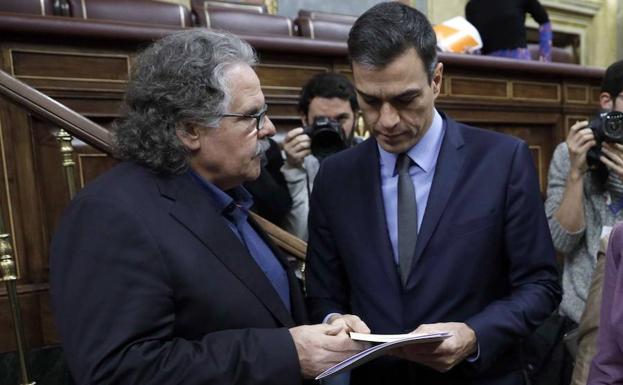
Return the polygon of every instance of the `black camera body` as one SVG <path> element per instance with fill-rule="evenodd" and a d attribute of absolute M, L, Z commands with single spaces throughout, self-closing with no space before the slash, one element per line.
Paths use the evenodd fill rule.
<path fill-rule="evenodd" d="M 311 126 L 307 127 L 304 132 L 306 134 L 311 138 L 311 151 L 314 156 L 320 160 L 328 156 L 348 148 L 341 125 L 338 121 L 325 116 L 317 116 L 314 120 Z"/>
<path fill-rule="evenodd" d="M 612 143 L 623 143 L 623 113 L 616 111 L 612 111 L 601 115 L 597 118 L 591 121 L 588 126 L 592 131 L 594 135 L 596 143 L 587 153 L 587 162 L 589 169 L 594 170 L 603 167 L 603 163 L 599 159 L 602 153 L 601 148 L 603 142 Z"/>

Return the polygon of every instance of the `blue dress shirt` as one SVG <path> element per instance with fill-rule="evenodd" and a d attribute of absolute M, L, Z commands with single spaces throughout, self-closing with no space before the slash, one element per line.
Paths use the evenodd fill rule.
<path fill-rule="evenodd" d="M 229 227 L 247 249 L 258 265 L 267 277 L 289 312 L 291 311 L 289 287 L 289 283 L 286 271 L 270 248 L 248 221 L 248 212 L 253 203 L 253 199 L 250 193 L 241 186 L 234 188 L 226 193 L 191 170 L 190 173 L 207 192 L 210 200 L 226 221 Z"/>
<path fill-rule="evenodd" d="M 435 108 L 431 125 L 420 141 L 408 150 L 407 154 L 415 163 L 409 169 L 409 173 L 415 188 L 416 194 L 418 233 L 421 226 L 427 204 L 428 198 L 431 188 L 437 161 L 445 131 L 445 123 Z M 398 154 L 390 153 L 382 149 L 379 144 L 381 185 L 385 211 L 386 222 L 393 250 L 395 261 L 398 265 L 398 239 L 397 222 L 398 218 L 397 207 L 397 189 L 398 175 L 395 171 Z"/>

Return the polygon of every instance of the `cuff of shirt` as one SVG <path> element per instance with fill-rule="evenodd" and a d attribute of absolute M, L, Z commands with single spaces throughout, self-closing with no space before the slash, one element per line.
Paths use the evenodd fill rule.
<path fill-rule="evenodd" d="M 466 361 L 470 363 L 474 363 L 475 362 L 479 359 L 480 355 L 480 347 L 478 343 L 477 345 L 477 351 L 473 354 L 466 358 Z"/>
<path fill-rule="evenodd" d="M 327 324 L 329 319 L 334 315 L 342 315 L 339 313 L 330 313 L 328 314 L 324 317 L 322 322 L 323 324 Z"/>

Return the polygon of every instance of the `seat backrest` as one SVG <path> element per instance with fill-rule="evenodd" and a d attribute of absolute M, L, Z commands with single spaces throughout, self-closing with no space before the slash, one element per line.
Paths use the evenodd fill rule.
<path fill-rule="evenodd" d="M 303 9 L 298 11 L 298 17 L 306 17 L 312 20 L 320 20 L 339 23 L 347 24 L 352 25 L 356 20 L 358 16 L 331 13 L 309 10 L 305 10 Z"/>
<path fill-rule="evenodd" d="M 215 10 L 224 10 L 244 12 L 255 13 L 267 13 L 266 6 L 258 4 L 251 4 L 227 1 L 209 0 L 191 0 L 191 7 L 193 15 L 197 20 L 196 24 L 199 25 L 204 26 L 208 25 L 209 13 Z"/>
<path fill-rule="evenodd" d="M 54 6 L 54 0 L 0 0 L 0 12 L 31 14 L 42 16 L 57 16 L 62 15 L 62 6 L 64 2 L 59 2 L 57 9 Z"/>
<path fill-rule="evenodd" d="M 208 12 L 208 18 L 205 26 L 209 28 L 223 30 L 239 34 L 252 35 L 293 36 L 291 19 L 286 17 L 266 14 L 243 12 L 220 9 L 216 9 Z"/>
<path fill-rule="evenodd" d="M 348 35 L 352 26 L 353 25 L 336 22 L 321 20 L 314 20 L 304 16 L 299 16 L 295 21 L 295 28 L 298 32 L 300 36 L 313 39 L 326 40 L 345 42 L 348 40 Z"/>
<path fill-rule="evenodd" d="M 150 0 L 69 0 L 70 2 L 73 17 L 85 19 L 99 19 L 146 24 L 174 26 L 179 27 L 188 27 L 192 26 L 190 10 L 183 5 L 166 2 Z"/>

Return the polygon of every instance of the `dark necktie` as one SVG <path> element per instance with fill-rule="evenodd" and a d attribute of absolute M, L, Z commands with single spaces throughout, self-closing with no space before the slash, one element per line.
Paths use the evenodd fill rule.
<path fill-rule="evenodd" d="M 233 204 L 232 207 L 226 211 L 226 215 L 236 227 L 243 243 L 249 252 L 268 279 L 286 307 L 289 312 L 291 312 L 289 287 L 289 283 L 286 271 L 272 251 L 264 241 L 248 222 L 248 215 L 243 209 Z"/>
<path fill-rule="evenodd" d="M 397 220 L 398 236 L 398 246 L 399 268 L 403 286 L 406 285 L 414 255 L 418 229 L 417 218 L 417 209 L 415 189 L 411 178 L 409 174 L 409 168 L 413 163 L 407 154 L 402 153 L 398 156 L 396 168 L 398 175 L 398 183 L 397 190 L 398 194 L 397 205 L 398 216 Z"/>

